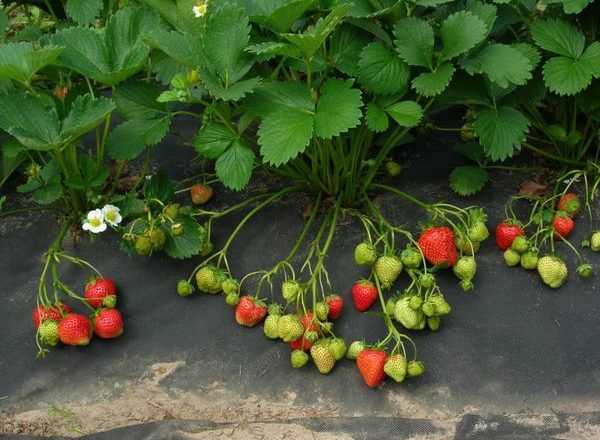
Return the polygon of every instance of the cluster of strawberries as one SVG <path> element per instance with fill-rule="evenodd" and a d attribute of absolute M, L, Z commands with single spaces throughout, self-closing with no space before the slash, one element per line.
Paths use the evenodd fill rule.
<path fill-rule="evenodd" d="M 89 344 L 94 334 L 103 339 L 111 339 L 120 336 L 123 331 L 123 319 L 121 313 L 115 308 L 117 300 L 115 283 L 109 278 L 94 278 L 86 285 L 85 294 L 85 299 L 81 298 L 92 311 L 91 317 L 73 312 L 69 306 L 63 303 L 57 303 L 49 306 L 41 305 L 36 308 L 33 313 L 33 319 L 34 325 L 37 330 L 37 338 L 40 344 L 54 346 L 59 342 L 71 346 L 84 346 Z"/>
<path fill-rule="evenodd" d="M 554 252 L 554 241 L 564 242 L 580 261 L 577 272 L 583 279 L 592 276 L 592 266 L 584 260 L 582 256 L 568 240 L 575 225 L 574 221 L 580 212 L 581 203 L 577 194 L 568 193 L 561 196 L 555 207 L 547 207 L 545 203 L 535 205 L 528 223 L 524 224 L 515 218 L 506 219 L 497 226 L 495 233 L 497 246 L 504 252 L 503 256 L 506 264 L 511 267 L 520 265 L 525 270 L 537 270 L 544 283 L 553 288 L 560 288 L 568 278 L 568 269 L 565 261 Z M 594 251 L 600 250 L 600 232 L 596 231 L 591 236 L 587 242 Z M 550 242 L 550 252 L 540 257 L 540 250 Z M 535 230 L 528 236 L 526 230 L 529 226 Z"/>

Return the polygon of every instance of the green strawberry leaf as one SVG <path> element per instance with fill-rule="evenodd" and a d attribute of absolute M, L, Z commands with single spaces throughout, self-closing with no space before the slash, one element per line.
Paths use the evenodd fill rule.
<path fill-rule="evenodd" d="M 266 162 L 274 166 L 278 166 L 287 162 L 303 152 L 308 145 L 313 135 L 313 115 L 298 109 L 291 109 L 288 111 L 281 111 L 272 113 L 264 117 L 258 131 L 260 150 L 261 154 Z"/>
<path fill-rule="evenodd" d="M 480 142 L 487 156 L 494 160 L 503 160 L 513 155 L 515 150 L 519 150 L 521 145 L 525 140 L 530 124 L 528 119 L 519 111 L 511 107 L 505 106 L 501 106 L 496 109 L 487 108 L 478 112 L 474 124 L 475 133 L 480 138 Z"/>
<path fill-rule="evenodd" d="M 412 86 L 418 94 L 426 97 L 430 97 L 438 95 L 444 91 L 451 81 L 455 71 L 453 64 L 448 62 L 441 64 L 434 72 L 423 72 L 413 79 Z"/>
<path fill-rule="evenodd" d="M 533 22 L 531 26 L 531 34 L 536 44 L 543 49 L 567 57 L 574 58 L 578 58 L 583 52 L 585 44 L 585 38 L 582 32 L 574 26 L 560 19 L 538 19 Z"/>
<path fill-rule="evenodd" d="M 357 77 L 359 70 L 358 65 L 360 54 L 364 47 L 368 44 L 371 39 L 369 35 L 354 26 L 347 24 L 343 24 L 332 35 L 330 44 L 333 64 L 339 71 L 347 75 Z"/>
<path fill-rule="evenodd" d="M 133 119 L 124 122 L 111 131 L 107 143 L 107 151 L 109 156 L 116 160 L 129 160 L 138 156 L 146 146 L 150 146 L 158 144 L 167 133 L 170 125 L 170 119 L 167 117 L 157 119 Z"/>
<path fill-rule="evenodd" d="M 566 95 L 574 95 L 589 86 L 593 77 L 594 66 L 583 60 L 583 56 L 578 60 L 561 56 L 557 56 L 549 59 L 545 64 L 543 70 L 543 76 L 546 86 L 553 92 L 561 96 Z"/>
<path fill-rule="evenodd" d="M 0 79 L 11 79 L 28 85 L 33 77 L 38 71 L 55 62 L 63 51 L 63 47 L 49 46 L 39 49 L 35 49 L 31 43 L 5 43 L 0 45 Z"/>
<path fill-rule="evenodd" d="M 115 108 L 114 103 L 109 99 L 101 97 L 95 99 L 89 94 L 77 96 L 70 111 L 65 118 L 62 123 L 60 136 L 63 143 L 79 138 L 99 125 L 110 115 Z"/>
<path fill-rule="evenodd" d="M 262 25 L 272 30 L 277 33 L 282 33 L 287 32 L 298 19 L 312 6 L 313 6 L 314 0 L 292 0 L 272 10 L 266 15 L 252 16 L 253 21 Z M 274 2 L 265 2 L 266 6 Z"/>
<path fill-rule="evenodd" d="M 473 13 L 479 17 L 486 24 L 487 33 L 491 32 L 497 17 L 498 10 L 496 6 L 488 3 L 483 3 L 477 0 L 467 0 L 466 5 L 466 10 Z"/>
<path fill-rule="evenodd" d="M 300 58 L 300 53 L 298 49 L 291 44 L 271 41 L 268 41 L 248 46 L 245 50 L 256 55 L 259 60 L 263 61 L 267 61 L 275 57 L 280 56 L 295 58 Z"/>
<path fill-rule="evenodd" d="M 144 199 L 157 199 L 167 204 L 174 197 L 174 187 L 173 183 L 164 172 L 159 170 L 155 175 L 152 175 L 150 179 L 145 182 L 144 189 Z"/>
<path fill-rule="evenodd" d="M 193 141 L 193 145 L 197 152 L 202 156 L 211 159 L 218 159 L 229 147 L 237 138 L 228 128 L 223 125 L 212 122 L 205 124 Z"/>
<path fill-rule="evenodd" d="M 81 189 L 85 190 L 103 185 L 108 177 L 109 171 L 108 167 L 104 165 L 99 166 L 95 160 L 89 155 L 82 155 L 79 162 L 79 169 L 82 176 L 74 175 L 66 179 L 67 186 L 74 189 Z"/>
<path fill-rule="evenodd" d="M 81 74 L 106 85 L 113 86 L 121 82 L 142 69 L 146 64 L 149 51 L 147 46 L 142 42 L 141 37 L 145 34 L 160 27 L 159 17 L 150 10 L 129 7 L 121 10 L 112 16 L 107 23 L 104 32 L 89 28 L 74 27 L 63 30 L 52 36 L 51 43 L 65 47 L 59 58 L 59 63 Z"/>
<path fill-rule="evenodd" d="M 116 89 L 113 96 L 118 112 L 124 119 L 151 119 L 161 117 L 168 113 L 168 109 L 167 105 L 156 102 L 161 93 L 161 89 L 157 85 L 140 81 L 132 81 L 119 85 Z"/>
<path fill-rule="evenodd" d="M 562 0 L 563 9 L 566 14 L 578 14 L 590 4 L 594 0 Z"/>
<path fill-rule="evenodd" d="M 368 104 L 366 112 L 366 122 L 369 129 L 375 132 L 383 132 L 387 130 L 389 126 L 389 120 L 384 108 L 375 102 L 372 102 Z"/>
<path fill-rule="evenodd" d="M 490 176 L 486 170 L 476 166 L 468 166 L 459 166 L 453 169 L 450 175 L 449 180 L 450 186 L 454 192 L 462 196 L 470 196 L 482 190 Z"/>
<path fill-rule="evenodd" d="M 399 20 L 394 29 L 394 34 L 397 38 L 394 42 L 397 50 L 401 58 L 408 64 L 412 66 L 420 66 L 432 69 L 432 62 L 434 46 L 434 36 L 433 29 L 429 23 L 417 17 L 409 17 Z"/>
<path fill-rule="evenodd" d="M 440 30 L 440 34 L 443 44 L 443 48 L 440 57 L 440 61 L 444 61 L 449 60 L 472 49 L 484 39 L 487 32 L 485 22 L 477 16 L 470 12 L 464 11 L 459 11 L 448 16 L 441 25 Z"/>
<path fill-rule="evenodd" d="M 330 139 L 339 135 L 360 124 L 362 102 L 360 89 L 352 88 L 353 80 L 329 79 L 323 86 L 321 95 L 317 104 L 315 117 L 315 133 L 320 137 Z"/>
<path fill-rule="evenodd" d="M 152 48 L 162 51 L 168 56 L 180 64 L 189 67 L 193 69 L 197 69 L 203 61 L 200 51 L 196 50 L 200 41 L 190 34 L 183 34 L 179 32 L 160 30 L 153 30 L 142 36 L 142 40 Z"/>
<path fill-rule="evenodd" d="M 359 81 L 367 91 L 378 94 L 387 95 L 398 93 L 407 86 L 410 73 L 408 66 L 392 51 L 387 48 L 380 42 L 373 42 L 365 47 L 361 52 L 358 67 L 358 77 Z"/>
<path fill-rule="evenodd" d="M 34 191 L 33 196 L 33 200 L 37 203 L 43 205 L 47 205 L 52 203 L 56 201 L 61 198 L 62 192 L 62 187 L 60 183 L 60 176 L 55 176 L 55 177 L 39 188 Z"/>
<path fill-rule="evenodd" d="M 100 14 L 104 8 L 104 4 L 103 0 L 67 0 L 65 4 L 65 10 L 68 16 L 69 17 L 78 23 L 84 25 L 89 24 L 95 20 Z"/>
<path fill-rule="evenodd" d="M 423 115 L 423 109 L 416 101 L 402 101 L 386 107 L 385 111 L 401 126 L 406 127 L 413 127 L 419 124 Z"/>
<path fill-rule="evenodd" d="M 255 155 L 252 149 L 243 144 L 239 141 L 235 141 L 217 160 L 215 166 L 216 173 L 223 185 L 232 190 L 238 191 L 244 188 L 248 183 L 252 174 L 254 163 Z"/>
<path fill-rule="evenodd" d="M 505 88 L 512 84 L 517 85 L 524 85 L 532 76 L 531 71 L 534 69 L 528 57 L 523 54 L 517 49 L 507 45 L 501 44 L 490 44 L 460 64 L 468 73 L 483 73 L 487 75 L 489 79 L 497 84 L 500 88 Z"/>
<path fill-rule="evenodd" d="M 199 254 L 202 243 L 200 232 L 200 225 L 194 218 L 188 215 L 180 214 L 176 217 L 175 221 L 183 226 L 183 232 L 177 236 L 171 235 L 169 228 L 163 228 L 167 238 L 165 243 L 164 252 L 170 257 L 176 259 L 182 259 L 189 258 L 195 255 Z"/>

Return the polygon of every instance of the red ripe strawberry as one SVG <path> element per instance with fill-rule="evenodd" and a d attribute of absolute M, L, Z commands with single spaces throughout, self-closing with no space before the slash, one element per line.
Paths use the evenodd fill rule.
<path fill-rule="evenodd" d="M 301 336 L 301 337 L 294 341 L 290 341 L 290 346 L 292 350 L 302 350 L 306 351 L 310 349 L 311 348 L 313 344 L 309 341 L 304 338 L 304 336 Z"/>
<path fill-rule="evenodd" d="M 518 224 L 514 224 L 509 221 L 502 221 L 496 228 L 495 234 L 496 236 L 496 244 L 501 250 L 505 250 L 509 248 L 514 240 L 518 236 L 524 236 L 525 232 Z"/>
<path fill-rule="evenodd" d="M 103 305 L 104 300 L 108 296 L 116 296 L 116 288 L 114 282 L 108 278 L 94 278 L 86 285 L 85 296 L 89 305 L 96 309 Z"/>
<path fill-rule="evenodd" d="M 343 310 L 343 299 L 340 295 L 334 294 L 335 295 L 330 295 L 325 299 L 329 307 L 328 318 L 332 320 L 339 318 Z"/>
<path fill-rule="evenodd" d="M 431 227 L 422 232 L 418 241 L 418 245 L 426 260 L 433 265 L 443 265 L 447 267 L 453 266 L 458 259 L 458 255 L 455 244 L 455 238 L 452 229 L 446 226 L 440 227 Z"/>
<path fill-rule="evenodd" d="M 361 311 L 365 311 L 369 309 L 378 298 L 378 294 L 377 289 L 373 283 L 367 280 L 362 280 L 357 282 L 356 282 L 352 288 L 352 293 L 355 309 Z"/>
<path fill-rule="evenodd" d="M 69 313 L 61 320 L 58 327 L 59 337 L 62 343 L 73 346 L 83 346 L 88 345 L 92 337 L 92 330 L 90 321 L 86 316 L 79 314 Z"/>
<path fill-rule="evenodd" d="M 382 383 L 386 376 L 384 369 L 388 355 L 385 351 L 367 348 L 360 352 L 356 360 L 358 369 L 367 386 L 372 387 L 377 387 Z"/>
<path fill-rule="evenodd" d="M 33 320 L 35 328 L 37 329 L 41 323 L 46 320 L 51 319 L 58 321 L 62 319 L 64 314 L 71 312 L 71 308 L 65 304 L 60 304 L 59 306 L 55 305 L 49 308 L 42 306 L 36 308 L 33 313 Z"/>
<path fill-rule="evenodd" d="M 100 310 L 94 321 L 94 333 L 98 336 L 105 339 L 109 339 L 119 337 L 123 332 L 123 321 L 121 313 L 117 309 L 111 308 Z"/>
<path fill-rule="evenodd" d="M 567 238 L 573 229 L 574 227 L 574 220 L 565 213 L 564 214 L 558 213 L 553 221 L 554 237 L 559 239 L 560 237 Z"/>
<path fill-rule="evenodd" d="M 194 184 L 190 189 L 190 193 L 193 204 L 201 205 L 205 204 L 212 198 L 213 194 L 213 190 L 210 186 L 202 184 Z"/>
<path fill-rule="evenodd" d="M 572 193 L 568 193 L 563 195 L 559 201 L 557 205 L 557 210 L 564 212 L 571 217 L 575 217 L 579 213 L 580 207 L 580 201 L 577 195 Z"/>
<path fill-rule="evenodd" d="M 313 321 L 313 315 L 312 311 L 309 311 L 302 315 L 301 315 L 300 319 L 304 328 L 305 332 L 308 331 L 312 331 L 319 332 L 319 328 L 317 324 Z"/>
<path fill-rule="evenodd" d="M 259 323 L 265 318 L 267 311 L 266 305 L 262 301 L 246 296 L 240 297 L 240 299 L 236 307 L 235 314 L 236 321 L 241 325 L 249 327 L 253 327 Z"/>

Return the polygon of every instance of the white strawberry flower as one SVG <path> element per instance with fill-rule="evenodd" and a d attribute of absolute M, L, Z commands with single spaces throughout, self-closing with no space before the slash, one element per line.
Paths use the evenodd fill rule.
<path fill-rule="evenodd" d="M 104 216 L 105 221 L 112 226 L 117 226 L 121 223 L 122 219 L 119 208 L 113 205 L 107 204 L 102 208 L 102 212 Z"/>
<path fill-rule="evenodd" d="M 207 6 L 205 1 L 199 0 L 201 1 L 198 1 L 197 5 L 192 8 L 194 14 L 196 18 L 199 18 L 205 15 L 207 11 Z"/>
<path fill-rule="evenodd" d="M 82 225 L 82 229 L 94 233 L 99 233 L 103 232 L 107 229 L 107 225 L 104 221 L 104 215 L 101 209 L 96 209 L 88 212 L 86 220 Z"/>

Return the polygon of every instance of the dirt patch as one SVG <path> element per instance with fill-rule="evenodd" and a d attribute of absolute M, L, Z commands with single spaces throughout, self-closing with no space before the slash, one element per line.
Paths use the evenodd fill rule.
<path fill-rule="evenodd" d="M 226 384 L 217 382 L 196 392 L 192 392 L 162 387 L 160 383 L 186 362 L 154 363 L 147 374 L 138 380 L 127 384 L 119 384 L 118 396 L 112 396 L 107 392 L 98 394 L 94 400 L 87 395 L 84 402 L 71 402 L 63 406 L 52 405 L 47 407 L 0 418 L 0 433 L 25 433 L 39 435 L 64 435 L 73 436 L 104 431 L 120 427 L 161 420 L 206 420 L 219 423 L 236 422 L 245 428 L 242 432 L 248 429 L 244 423 L 256 424 L 262 421 L 276 422 L 309 417 L 329 417 L 337 415 L 337 409 L 324 406 L 311 407 L 294 405 L 295 396 L 291 393 L 283 393 L 284 403 L 267 402 L 255 395 L 241 400 L 235 393 L 228 391 Z"/>

